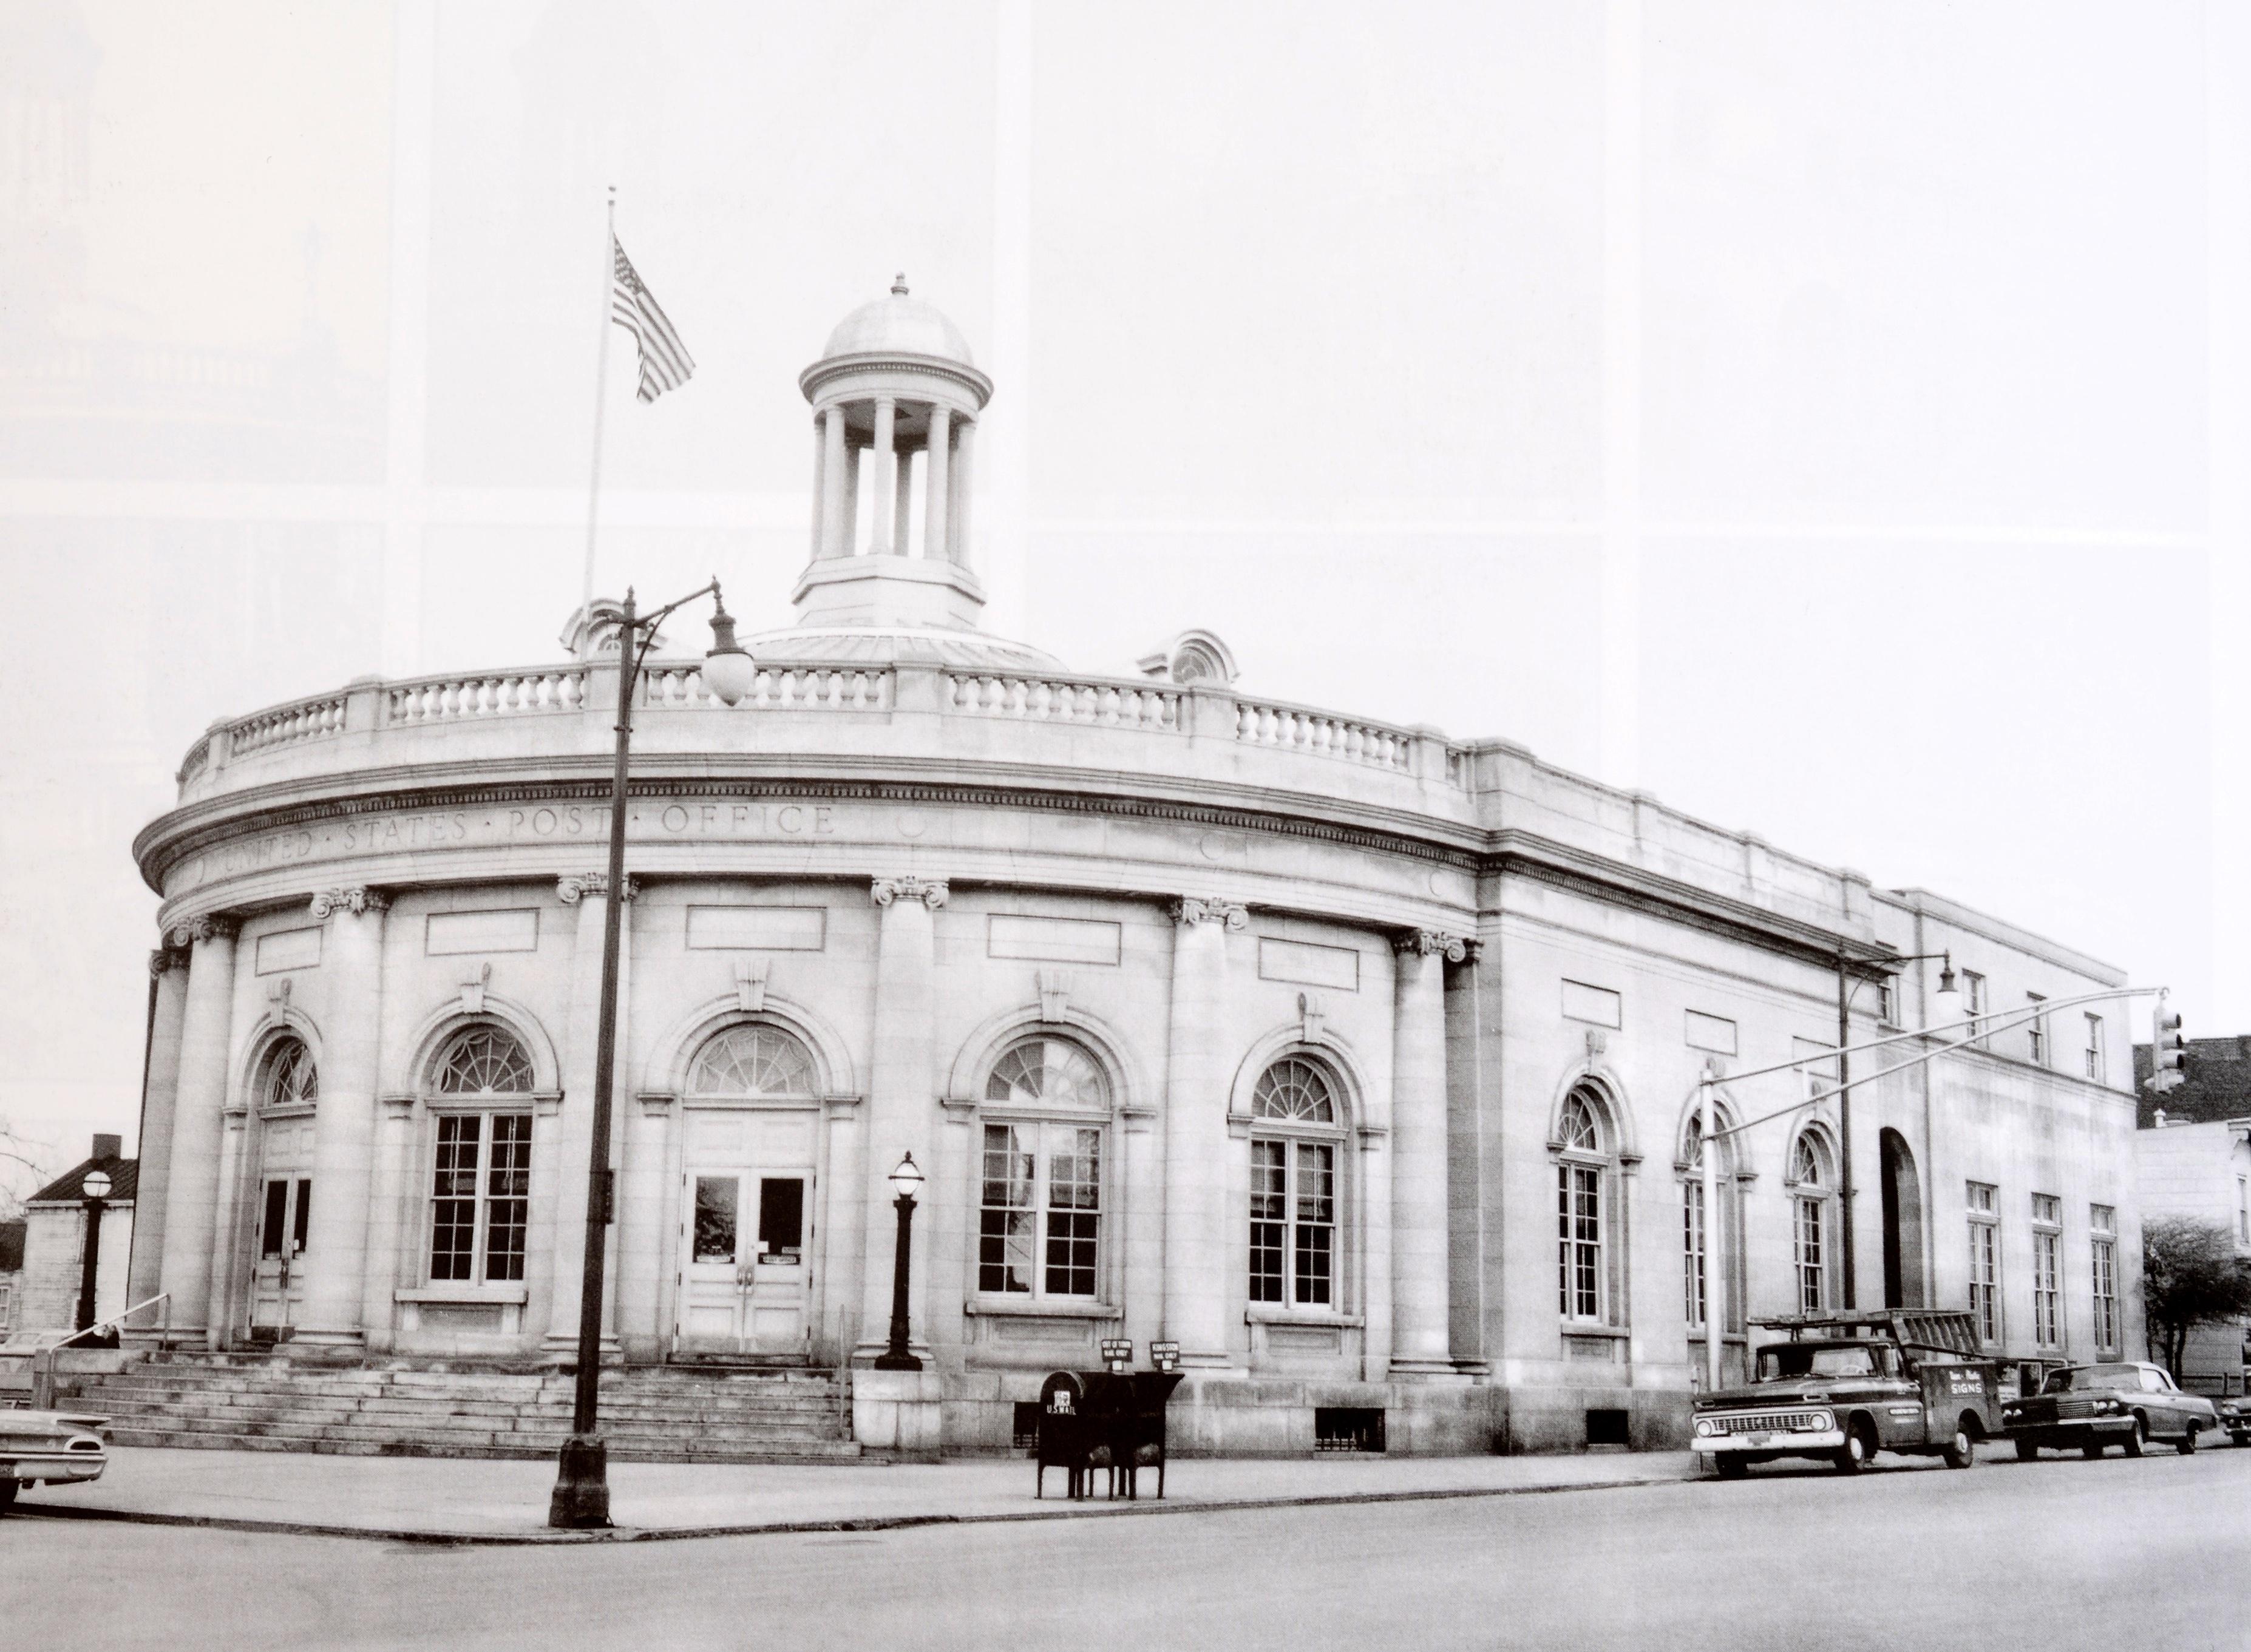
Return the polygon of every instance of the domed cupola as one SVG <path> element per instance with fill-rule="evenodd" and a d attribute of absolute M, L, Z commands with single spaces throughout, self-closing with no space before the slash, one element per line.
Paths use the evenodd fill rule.
<path fill-rule="evenodd" d="M 971 470 L 976 423 L 993 391 L 959 328 L 938 309 L 911 296 L 902 274 L 886 296 L 854 309 L 832 332 L 822 356 L 800 375 L 800 388 L 815 411 L 816 441 L 812 560 L 792 593 L 802 626 L 976 629 L 985 596 L 969 565 Z"/>

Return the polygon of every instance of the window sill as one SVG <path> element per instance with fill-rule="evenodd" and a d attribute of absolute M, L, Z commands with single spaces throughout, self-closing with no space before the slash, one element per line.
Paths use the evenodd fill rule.
<path fill-rule="evenodd" d="M 963 1312 L 968 1316 L 1105 1320 L 1118 1319 L 1123 1312 L 1119 1307 L 1093 1302 L 1011 1299 L 1005 1297 L 965 1298 Z"/>
<path fill-rule="evenodd" d="M 1286 1324 L 1356 1329 L 1365 1327 L 1365 1316 L 1316 1309 L 1293 1310 L 1289 1307 L 1268 1304 L 1252 1304 L 1246 1307 L 1245 1320 L 1246 1324 Z"/>
<path fill-rule="evenodd" d="M 1561 1333 L 1567 1337 L 1603 1337 L 1624 1341 L 1629 1339 L 1631 1334 L 1628 1328 L 1603 1324 L 1564 1320 L 1561 1322 Z M 1732 1338 L 1735 1333 L 1728 1333 L 1728 1338 Z"/>
<path fill-rule="evenodd" d="M 401 1288 L 394 1292 L 395 1300 L 403 1303 L 524 1304 L 528 1300 L 528 1288 L 522 1282 L 478 1285 L 463 1282 L 450 1282 L 422 1288 Z"/>

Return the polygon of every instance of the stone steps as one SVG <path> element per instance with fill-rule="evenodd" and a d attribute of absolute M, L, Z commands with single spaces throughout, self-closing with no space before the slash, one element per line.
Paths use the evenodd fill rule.
<path fill-rule="evenodd" d="M 245 1448 L 343 1454 L 520 1457 L 552 1455 L 569 1434 L 576 1388 L 573 1374 L 548 1366 L 510 1369 L 446 1362 L 296 1360 L 269 1355 L 191 1356 L 174 1353 L 67 1382 L 69 1405 L 109 1417 L 108 1434 L 117 1444 Z M 600 1379 L 601 1431 L 613 1455 L 626 1459 L 726 1462 L 809 1462 L 855 1459 L 848 1376 L 803 1368 L 748 1370 L 707 1366 L 606 1369 Z"/>

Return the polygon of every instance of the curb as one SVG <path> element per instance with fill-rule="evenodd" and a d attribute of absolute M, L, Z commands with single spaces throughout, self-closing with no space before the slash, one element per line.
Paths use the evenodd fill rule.
<path fill-rule="evenodd" d="M 969 1514 L 931 1513 L 702 1526 L 494 1532 L 390 1529 L 235 1517 L 173 1514 L 77 1505 L 16 1503 L 12 1517 L 134 1524 L 350 1539 L 447 1548 L 641 1543 L 745 1537 L 897 1531 L 925 1527 L 1229 1512 L 1269 1509 L 1479 1499 L 1610 1490 L 1689 1483 L 1692 1476 L 1508 1487 L 1482 1487 L 1243 1498 L 1197 1503 L 1131 1502 L 1121 1507 L 1057 1505 L 1050 1509 Z"/>

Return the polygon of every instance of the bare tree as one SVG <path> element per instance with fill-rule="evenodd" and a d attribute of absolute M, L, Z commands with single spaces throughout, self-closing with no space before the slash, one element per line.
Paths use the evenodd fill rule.
<path fill-rule="evenodd" d="M 2189 1217 L 2166 1216 L 2144 1222 L 2144 1302 L 2151 1350 L 2178 1379 L 2189 1336 L 2197 1325 L 2229 1320 L 2251 1311 L 2251 1267 L 2238 1256 L 2233 1234 L 2225 1224 Z"/>
<path fill-rule="evenodd" d="M 0 1219 L 12 1219 L 22 1214 L 23 1201 L 52 1177 L 52 1147 L 26 1136 L 4 1118 L 0 1118 Z"/>

